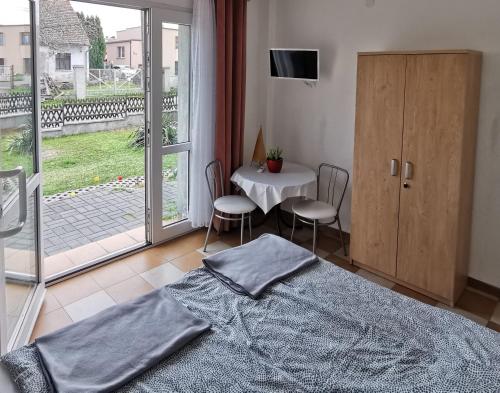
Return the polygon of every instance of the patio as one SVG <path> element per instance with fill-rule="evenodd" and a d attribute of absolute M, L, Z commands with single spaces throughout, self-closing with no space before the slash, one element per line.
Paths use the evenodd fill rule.
<path fill-rule="evenodd" d="M 126 247 L 145 242 L 145 194 L 144 181 L 142 177 L 113 182 L 48 197 L 44 197 L 43 204 L 45 271 L 46 276 L 59 272 Z M 164 205 L 175 202 L 177 195 L 177 181 L 164 182 Z"/>

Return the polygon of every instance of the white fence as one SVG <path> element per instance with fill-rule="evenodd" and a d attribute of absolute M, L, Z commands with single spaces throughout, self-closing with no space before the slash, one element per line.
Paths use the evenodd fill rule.
<path fill-rule="evenodd" d="M 141 93 L 143 88 L 144 76 L 142 69 L 132 70 L 134 69 L 90 69 L 89 71 L 87 83 L 87 95 L 90 96 L 115 95 L 121 95 L 135 93 Z"/>

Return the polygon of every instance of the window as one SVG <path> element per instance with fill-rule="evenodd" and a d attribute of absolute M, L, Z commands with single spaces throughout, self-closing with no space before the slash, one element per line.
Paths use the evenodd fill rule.
<path fill-rule="evenodd" d="M 179 63 L 178 61 L 175 61 L 175 75 L 177 76 L 179 75 L 179 71 L 178 67 Z"/>
<path fill-rule="evenodd" d="M 22 32 L 21 35 L 21 45 L 30 45 L 30 33 L 28 32 Z"/>
<path fill-rule="evenodd" d="M 31 75 L 31 70 L 32 66 L 31 62 L 31 58 L 24 58 L 23 60 L 24 70 L 24 74 L 27 75 Z"/>
<path fill-rule="evenodd" d="M 0 58 L 0 66 L 5 66 L 5 59 L 4 58 Z"/>
<path fill-rule="evenodd" d="M 71 54 L 69 53 L 60 53 L 56 54 L 56 70 L 65 71 L 70 71 L 71 69 Z"/>
<path fill-rule="evenodd" d="M 119 46 L 118 48 L 117 46 L 118 52 L 118 58 L 125 58 L 125 47 L 123 46 Z"/>
<path fill-rule="evenodd" d="M 4 41 L 4 33 L 2 32 L 0 32 L 0 46 L 3 46 L 5 44 Z"/>

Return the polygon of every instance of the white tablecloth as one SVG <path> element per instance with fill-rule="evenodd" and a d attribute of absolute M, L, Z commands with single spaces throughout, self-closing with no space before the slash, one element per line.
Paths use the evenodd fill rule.
<path fill-rule="evenodd" d="M 317 182 L 316 173 L 311 169 L 301 165 L 285 161 L 281 173 L 270 173 L 267 169 L 262 173 L 257 173 L 257 168 L 248 166 L 244 166 L 235 171 L 230 180 L 244 190 L 247 196 L 253 201 L 267 214 L 274 206 L 279 204 L 288 198 L 295 197 L 307 197 L 313 199 L 316 197 L 317 187 Z"/>

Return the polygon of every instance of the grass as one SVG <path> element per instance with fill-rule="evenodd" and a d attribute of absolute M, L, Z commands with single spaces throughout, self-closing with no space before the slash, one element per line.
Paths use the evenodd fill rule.
<path fill-rule="evenodd" d="M 144 149 L 132 149 L 127 145 L 131 129 L 122 130 L 105 131 L 67 136 L 48 138 L 42 139 L 43 175 L 43 185 L 44 195 L 50 195 L 61 192 L 68 191 L 116 180 L 119 175 L 125 178 L 144 175 Z M 30 167 L 30 161 L 29 156 L 10 154 L 5 151 L 8 141 L 8 137 L 2 137 L 0 141 L 1 150 L 3 155 L 2 164 L 3 168 L 12 168 L 20 164 Z M 176 155 L 168 157 L 167 165 L 173 169 L 176 165 Z"/>

